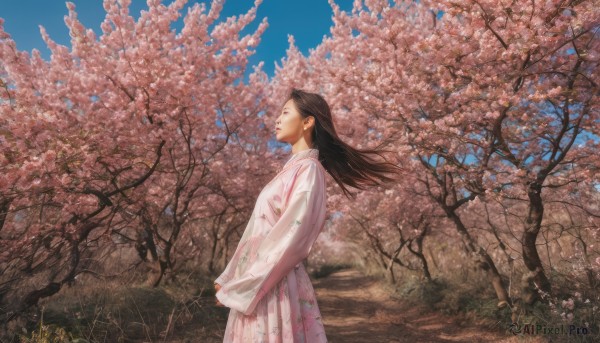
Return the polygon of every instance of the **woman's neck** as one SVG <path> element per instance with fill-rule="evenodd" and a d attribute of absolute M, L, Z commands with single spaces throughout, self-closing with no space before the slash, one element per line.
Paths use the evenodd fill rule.
<path fill-rule="evenodd" d="M 292 146 L 292 154 L 294 154 L 298 153 L 302 151 L 313 149 L 305 140 L 301 139 Z"/>

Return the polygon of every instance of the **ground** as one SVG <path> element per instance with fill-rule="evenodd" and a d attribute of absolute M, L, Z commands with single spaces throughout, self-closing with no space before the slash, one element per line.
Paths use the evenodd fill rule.
<path fill-rule="evenodd" d="M 325 278 L 314 281 L 315 290 L 324 321 L 329 343 L 390 342 L 429 342 L 544 342 L 540 339 L 536 340 L 513 336 L 508 331 L 491 329 L 480 324 L 471 325 L 458 318 L 454 318 L 430 311 L 424 307 L 414 306 L 391 297 L 380 281 L 373 277 L 367 276 L 356 270 L 350 269 L 336 272 Z"/>

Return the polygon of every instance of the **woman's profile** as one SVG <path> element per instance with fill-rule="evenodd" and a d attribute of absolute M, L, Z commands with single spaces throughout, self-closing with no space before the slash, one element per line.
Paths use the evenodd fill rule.
<path fill-rule="evenodd" d="M 392 163 L 376 161 L 369 156 L 381 155 L 381 151 L 367 149 L 357 150 L 342 142 L 335 131 L 329 106 L 322 96 L 293 88 L 276 121 L 276 137 L 278 141 L 289 143 L 292 147 L 292 155 L 279 172 L 260 192 L 250 219 L 234 253 L 222 274 L 215 281 L 217 305 L 229 307 L 230 311 L 223 342 L 327 342 L 324 327 L 312 284 L 303 264 L 326 221 L 326 173 L 339 184 L 346 196 L 350 195 L 345 185 L 361 189 L 394 180 L 389 174 L 396 174 L 400 169 Z"/>

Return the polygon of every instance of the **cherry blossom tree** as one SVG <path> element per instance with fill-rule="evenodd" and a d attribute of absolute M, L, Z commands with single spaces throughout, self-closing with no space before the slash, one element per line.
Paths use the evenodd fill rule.
<path fill-rule="evenodd" d="M 598 73 L 598 50 L 599 11 L 593 1 L 570 2 L 556 1 L 529 4 L 516 8 L 508 3 L 487 1 L 466 1 L 462 3 L 440 2 L 435 4 L 445 13 L 439 25 L 444 34 L 432 36 L 427 42 L 430 49 L 427 57 L 444 56 L 438 76 L 455 107 L 453 119 L 464 113 L 474 124 L 482 127 L 482 137 L 487 137 L 492 154 L 488 163 L 489 174 L 483 177 L 487 191 L 498 190 L 501 195 L 523 197 L 528 202 L 522 234 L 522 257 L 526 268 L 533 276 L 533 287 L 547 293 L 551 293 L 551 284 L 546 275 L 536 245 L 544 216 L 544 197 L 541 190 L 548 188 L 575 188 L 580 181 L 589 180 L 589 168 L 599 164 L 591 156 L 598 147 L 594 123 L 598 121 L 598 85 L 594 80 Z M 462 43 L 465 50 L 455 50 Z"/>
<path fill-rule="evenodd" d="M 422 278 L 428 281 L 432 281 L 432 276 L 427 259 L 424 254 L 424 241 L 432 230 L 446 224 L 443 220 L 443 215 L 436 205 L 419 188 L 420 184 L 408 175 L 401 183 L 392 189 L 363 192 L 359 200 L 350 205 L 347 216 L 356 223 L 362 234 L 358 236 L 369 242 L 369 246 L 378 257 L 382 268 L 386 270 L 391 282 L 396 282 L 394 266 L 417 272 Z"/>
<path fill-rule="evenodd" d="M 166 272 L 174 268 L 174 250 L 190 218 L 205 217 L 210 209 L 198 205 L 219 192 L 216 186 L 229 172 L 238 170 L 235 163 L 248 164 L 255 156 L 239 154 L 237 159 L 224 159 L 223 153 L 232 144 L 244 151 L 249 143 L 265 142 L 267 137 L 258 115 L 263 109 L 265 76 L 258 66 L 247 84 L 240 81 L 244 74 L 248 58 L 254 51 L 267 24 L 264 20 L 253 34 L 240 37 L 240 31 L 255 19 L 258 0 L 248 13 L 218 23 L 223 1 L 214 0 L 208 13 L 204 4 L 194 4 L 183 18 L 183 27 L 179 33 L 170 26 L 181 17 L 186 0 L 177 0 L 165 6 L 159 0 L 150 0 L 137 21 L 129 13 L 129 1 L 105 0 L 106 15 L 99 38 L 78 20 L 74 4 L 67 3 L 69 14 L 65 18 L 71 37 L 71 47 L 56 44 L 42 27 L 40 32 L 51 52 L 50 61 L 44 60 L 36 49 L 29 53 L 17 50 L 10 36 L 0 26 L 0 139 L 3 143 L 0 158 L 0 206 L 2 210 L 0 230 L 0 301 L 8 319 L 45 296 L 50 296 L 83 272 L 99 272 L 92 268 L 100 253 L 116 242 L 136 244 L 140 255 L 156 267 L 151 283 L 158 284 Z M 237 173 L 235 180 L 243 180 L 249 174 Z"/>

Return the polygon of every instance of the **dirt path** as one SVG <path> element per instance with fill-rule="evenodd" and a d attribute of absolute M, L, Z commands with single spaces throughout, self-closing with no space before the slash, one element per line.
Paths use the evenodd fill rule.
<path fill-rule="evenodd" d="M 426 309 L 404 304 L 388 296 L 381 283 L 374 278 L 366 276 L 355 270 L 343 270 L 332 274 L 325 278 L 313 281 L 318 302 L 324 322 L 327 336 L 330 343 L 397 342 L 521 342 L 543 342 L 543 340 L 519 339 L 506 332 L 502 333 L 493 332 L 483 327 L 472 326 L 462 327 L 457 325 L 454 319 L 435 312 L 431 312 Z"/>

